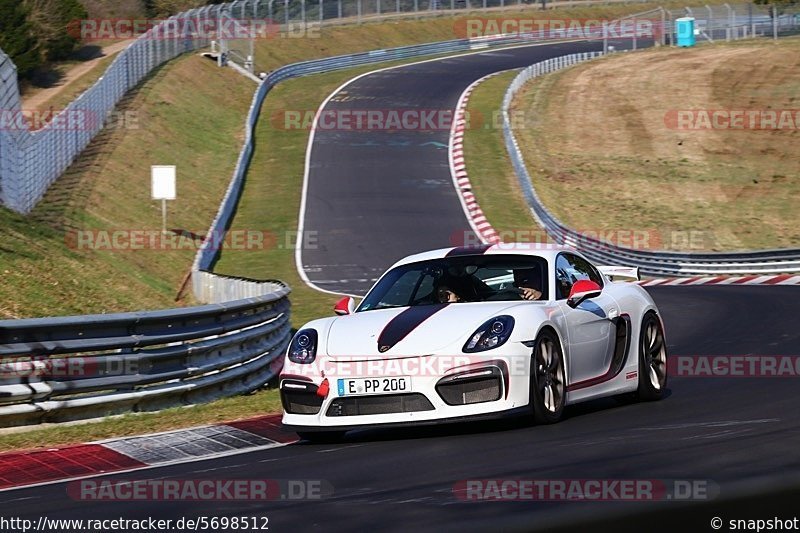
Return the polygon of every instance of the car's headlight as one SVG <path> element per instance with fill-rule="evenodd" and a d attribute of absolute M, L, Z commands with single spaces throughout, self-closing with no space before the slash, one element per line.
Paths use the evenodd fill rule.
<path fill-rule="evenodd" d="M 315 359 L 317 350 L 318 336 L 317 331 L 313 329 L 303 329 L 296 333 L 289 346 L 288 357 L 290 361 L 301 364 L 305 364 L 312 363 Z"/>
<path fill-rule="evenodd" d="M 511 335 L 515 322 L 512 316 L 505 315 L 501 315 L 488 320 L 475 331 L 463 348 L 463 351 L 468 353 L 484 351 L 498 347 L 505 343 Z"/>

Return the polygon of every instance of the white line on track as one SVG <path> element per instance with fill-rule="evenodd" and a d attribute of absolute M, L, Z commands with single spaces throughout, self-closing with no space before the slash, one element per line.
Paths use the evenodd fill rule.
<path fill-rule="evenodd" d="M 433 62 L 481 54 L 491 54 L 498 51 L 531 47 L 552 46 L 579 41 L 560 41 L 556 43 L 541 43 L 518 45 L 499 48 L 490 51 L 482 50 L 429 59 L 376 69 L 356 76 L 346 81 L 325 98 L 318 109 L 313 122 L 306 149 L 304 173 L 298 222 L 298 235 L 303 235 L 304 230 L 311 156 L 318 120 L 324 109 L 335 96 L 351 84 L 367 76 L 386 71 Z M 303 268 L 302 255 L 302 239 L 298 239 L 295 249 L 295 265 L 299 276 L 304 283 L 311 288 L 323 293 L 344 296 L 359 297 L 353 294 L 325 289 L 318 286 L 308 278 Z M 451 174 L 455 173 L 451 161 Z M 449 157 L 453 156 L 452 151 L 449 147 Z M 465 210 L 467 217 L 471 224 L 471 218 Z M 480 236 L 480 232 L 475 232 Z"/>

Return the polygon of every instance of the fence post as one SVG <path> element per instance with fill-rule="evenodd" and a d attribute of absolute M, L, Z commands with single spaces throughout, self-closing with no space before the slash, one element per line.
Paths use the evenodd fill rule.
<path fill-rule="evenodd" d="M 774 4 L 771 5 L 772 9 L 773 35 L 773 39 L 776 40 L 778 39 L 778 19 L 777 6 Z"/>
<path fill-rule="evenodd" d="M 727 8 L 728 12 L 728 27 L 726 33 L 726 40 L 730 42 L 734 26 L 734 21 L 735 19 L 733 10 L 728 3 L 722 4 Z"/>

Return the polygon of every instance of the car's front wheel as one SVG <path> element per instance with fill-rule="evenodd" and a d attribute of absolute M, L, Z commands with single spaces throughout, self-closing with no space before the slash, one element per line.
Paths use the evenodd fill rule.
<path fill-rule="evenodd" d="M 640 335 L 639 348 L 639 383 L 637 393 L 638 398 L 645 401 L 658 400 L 662 398 L 667 382 L 667 354 L 664 333 L 660 320 L 654 312 L 648 312 L 643 319 Z"/>
<path fill-rule="evenodd" d="M 534 421 L 539 424 L 549 424 L 557 422 L 561 419 L 564 410 L 566 385 L 563 355 L 558 337 L 552 330 L 543 330 L 536 341 L 531 364 L 530 393 L 530 404 L 532 408 Z"/>

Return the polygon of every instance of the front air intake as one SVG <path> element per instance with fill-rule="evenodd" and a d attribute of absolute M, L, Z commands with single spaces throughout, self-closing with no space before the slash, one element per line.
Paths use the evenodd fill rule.
<path fill-rule="evenodd" d="M 402 413 L 433 410 L 434 408 L 430 401 L 422 394 L 418 393 L 405 394 L 343 397 L 334 399 L 328 409 L 326 415 L 330 417 Z"/>
<path fill-rule="evenodd" d="M 281 383 L 280 392 L 282 404 L 285 411 L 290 414 L 317 414 L 320 410 L 324 399 L 317 394 L 318 387 L 312 383 L 302 381 L 286 380 Z"/>
<path fill-rule="evenodd" d="M 499 367 L 486 367 L 445 377 L 436 384 L 436 391 L 445 403 L 452 406 L 489 402 L 499 400 L 503 391 L 503 375 Z"/>

